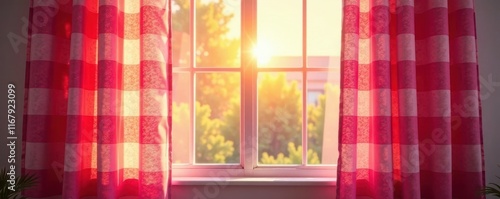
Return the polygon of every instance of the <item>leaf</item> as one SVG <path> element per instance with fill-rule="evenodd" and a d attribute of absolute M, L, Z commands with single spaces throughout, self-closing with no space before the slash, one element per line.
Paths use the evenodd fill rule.
<path fill-rule="evenodd" d="M 500 198 L 500 186 L 497 184 L 493 183 L 489 183 L 490 186 L 486 186 L 481 192 L 485 195 L 492 195 Z"/>
<path fill-rule="evenodd" d="M 21 192 L 31 187 L 35 186 L 38 182 L 37 177 L 33 174 L 26 174 L 16 177 L 16 181 L 15 192 L 7 188 L 11 185 L 7 181 L 9 178 L 8 171 L 7 173 L 7 168 L 3 168 L 0 172 L 0 198 L 4 199 L 10 199 L 25 198 L 27 197 L 20 196 Z"/>

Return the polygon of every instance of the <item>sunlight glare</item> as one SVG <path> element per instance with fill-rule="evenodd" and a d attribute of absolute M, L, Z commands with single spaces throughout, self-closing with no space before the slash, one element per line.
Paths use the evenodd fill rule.
<path fill-rule="evenodd" d="M 262 42 L 254 46 L 253 53 L 254 57 L 257 59 L 259 67 L 260 66 L 266 66 L 269 62 L 272 56 L 272 49 L 268 42 Z"/>

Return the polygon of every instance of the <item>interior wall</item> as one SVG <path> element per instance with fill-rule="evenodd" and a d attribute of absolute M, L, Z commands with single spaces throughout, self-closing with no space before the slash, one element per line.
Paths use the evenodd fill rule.
<path fill-rule="evenodd" d="M 500 0 L 475 0 L 476 10 L 480 74 L 482 78 L 481 85 L 483 125 L 484 139 L 484 147 L 486 163 L 486 182 L 500 182 L 494 175 L 500 175 L 500 169 L 495 165 L 500 164 L 500 143 L 500 131 L 500 83 L 500 22 Z M 26 20 L 28 16 L 28 10 L 29 0 L 13 0 L 11 1 L 0 1 L 0 39 L 0 90 L 3 94 L 0 107 L 0 166 L 5 166 L 8 149 L 6 145 L 7 127 L 7 84 L 12 83 L 16 85 L 16 126 L 18 134 L 18 149 L 20 149 L 20 135 L 22 123 L 24 76 L 26 54 L 25 37 Z M 334 194 L 334 187 L 322 186 L 295 186 L 291 187 L 283 186 L 231 186 L 215 188 L 208 186 L 174 186 L 173 191 L 174 198 L 186 198 L 201 199 L 210 198 L 225 199 L 284 198 L 297 199 L 310 198 L 325 199 Z M 21 152 L 17 150 L 16 154 L 19 159 Z M 11 39 L 15 39 L 14 45 L 11 44 Z"/>
<path fill-rule="evenodd" d="M 475 0 L 476 12 L 477 39 L 479 63 L 481 82 L 482 112 L 483 133 L 486 173 L 486 183 L 494 182 L 500 183 L 500 180 L 495 177 L 495 175 L 500 175 L 500 167 L 496 166 L 500 164 L 500 21 L 500 0 Z"/>
<path fill-rule="evenodd" d="M 219 186 L 211 186 L 215 184 L 211 183 L 203 186 L 174 186 L 173 189 L 172 195 L 174 199 L 286 199 L 335 199 L 335 188 L 331 186 L 229 186 L 225 187 Z"/>
<path fill-rule="evenodd" d="M 15 84 L 15 119 L 17 140 L 16 140 L 16 163 L 20 163 L 21 152 L 22 122 L 24 94 L 24 79 L 26 54 L 27 32 L 25 31 L 27 27 L 28 16 L 29 0 L 17 0 L 13 1 L 0 1 L 0 96 L 0 169 L 10 165 L 7 161 L 10 150 L 7 144 L 7 138 L 8 134 L 7 127 L 7 102 L 8 98 L 7 93 L 7 84 Z M 17 166 L 17 170 L 21 166 Z"/>

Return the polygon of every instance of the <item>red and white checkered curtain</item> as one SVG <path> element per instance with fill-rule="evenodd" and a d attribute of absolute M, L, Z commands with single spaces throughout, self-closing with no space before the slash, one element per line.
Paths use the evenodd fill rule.
<path fill-rule="evenodd" d="M 479 191 L 484 185 L 484 168 L 479 89 L 474 10 L 474 0 L 344 0 L 342 54 L 340 135 L 337 198 L 341 199 L 358 198 L 375 198 L 380 199 L 403 198 L 437 198 L 441 199 L 462 198 L 466 199 L 483 198 Z"/>
<path fill-rule="evenodd" d="M 40 183 L 33 189 L 28 190 L 25 195 L 34 198 L 42 198 L 54 196 L 65 198 L 81 198 L 85 196 L 97 196 L 97 198 L 117 198 L 121 196 L 138 196 L 142 198 L 170 198 L 171 164 L 170 126 L 171 122 L 171 57 L 170 0 L 31 0 L 30 13 L 28 56 L 26 75 L 26 93 L 23 136 L 23 172 L 37 174 Z"/>

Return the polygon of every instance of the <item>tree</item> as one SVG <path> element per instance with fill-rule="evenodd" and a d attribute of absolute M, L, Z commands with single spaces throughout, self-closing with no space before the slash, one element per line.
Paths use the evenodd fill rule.
<path fill-rule="evenodd" d="M 302 162 L 302 146 L 298 145 L 300 146 L 295 147 L 295 145 L 293 142 L 289 142 L 287 150 L 288 150 L 288 157 L 283 154 L 284 153 L 280 153 L 275 157 L 271 155 L 270 156 L 267 152 L 263 152 L 260 161 L 260 163 L 265 164 L 301 164 Z M 311 164 L 320 164 L 320 160 L 318 155 L 314 150 L 310 149 L 307 152 L 308 159 L 308 163 Z"/>
<path fill-rule="evenodd" d="M 206 73 L 202 74 L 198 74 L 196 77 L 196 100 L 201 103 L 210 106 L 213 111 L 212 118 L 223 118 L 223 113 L 232 108 L 240 108 L 240 80 L 239 74 L 235 73 Z M 227 103 L 231 101 L 237 102 L 237 104 Z M 231 107 L 231 105 L 236 105 L 236 107 Z"/>
<path fill-rule="evenodd" d="M 226 163 L 226 158 L 232 156 L 234 151 L 233 141 L 228 140 L 222 135 L 220 129 L 224 122 L 219 119 L 211 119 L 211 108 L 207 105 L 201 105 L 198 101 L 196 104 L 196 161 L 198 163 Z"/>
<path fill-rule="evenodd" d="M 221 126 L 221 130 L 222 134 L 229 140 L 233 140 L 235 152 L 233 156 L 228 157 L 227 162 L 230 163 L 239 163 L 240 159 L 240 153 L 239 155 L 240 147 L 240 114 L 241 116 L 240 103 L 239 98 L 234 98 L 227 104 L 230 104 L 230 108 L 223 113 L 223 117 L 222 121 L 224 121 L 223 125 Z"/>
<path fill-rule="evenodd" d="M 227 12 L 224 0 L 215 0 L 202 2 L 201 0 L 196 0 L 196 61 L 198 66 L 205 67 L 236 67 L 239 63 L 239 55 L 240 41 L 236 38 L 228 38 L 227 34 L 230 30 L 228 26 L 229 22 L 233 19 L 234 14 Z M 173 13 L 173 29 L 176 31 L 184 32 L 189 34 L 189 17 L 190 5 L 189 0 L 174 0 L 174 4 L 180 8 Z"/>
<path fill-rule="evenodd" d="M 258 123 L 259 154 L 262 154 L 261 161 L 273 162 L 282 164 L 286 161 L 290 160 L 289 164 L 293 164 L 297 163 L 290 159 L 292 157 L 299 157 L 291 155 L 290 144 L 301 147 L 302 139 L 302 107 L 301 92 L 296 81 L 287 81 L 285 73 L 276 73 L 272 74 L 264 74 L 259 82 L 258 91 L 259 98 Z M 309 144 L 308 154 L 322 157 L 323 136 L 326 98 L 326 94 L 321 94 L 316 104 L 308 106 L 308 146 Z M 230 140 L 239 140 L 240 111 L 239 106 L 234 106 L 235 102 L 232 102 L 232 108 L 225 112 L 221 132 Z M 309 164 L 321 163 L 320 158 L 313 160 L 309 157 Z M 239 156 L 236 155 L 228 158 L 235 162 L 238 162 Z M 325 84 L 325 89 L 333 89 L 332 84 Z M 239 149 L 239 142 L 234 142 L 235 149 Z"/>
<path fill-rule="evenodd" d="M 240 84 L 240 77 L 238 73 L 198 73 L 196 76 L 196 118 L 202 118 L 208 122 L 204 126 L 196 120 L 196 131 L 197 141 L 197 162 L 215 163 L 220 162 L 224 159 L 224 162 L 239 162 L 239 132 Z M 239 67 L 239 53 L 240 43 L 239 38 L 232 38 L 226 37 L 229 31 L 228 24 L 233 18 L 233 14 L 226 12 L 226 8 L 223 0 L 217 0 L 207 1 L 196 0 L 196 14 L 195 18 L 196 24 L 196 47 L 195 51 L 196 55 L 196 67 Z M 190 4 L 190 0 L 174 0 L 174 7 L 178 8 L 173 13 L 173 30 L 182 33 L 189 34 Z M 234 117 L 230 117 L 234 122 L 230 123 L 235 127 L 228 127 L 225 122 L 228 114 L 230 115 L 235 112 L 239 112 Z M 233 142 L 234 147 L 228 147 L 227 141 Z M 222 126 L 225 126 L 223 133 L 219 133 Z M 210 109 L 210 114 L 207 114 L 207 109 Z M 206 154 L 203 150 L 210 150 Z M 226 149 L 234 151 L 221 151 Z M 230 101 L 234 103 L 226 103 Z M 205 110 L 197 110 L 201 108 Z"/>
<path fill-rule="evenodd" d="M 196 122 L 195 126 L 196 132 L 195 136 L 196 142 L 196 154 L 195 158 L 197 163 L 226 163 L 228 158 L 232 156 L 234 152 L 233 141 L 228 140 L 222 135 L 220 130 L 224 122 L 219 119 L 211 119 L 211 108 L 207 105 L 201 105 L 198 101 L 196 104 Z M 190 129 L 189 108 L 188 104 L 184 103 L 173 103 L 173 122 L 174 132 L 173 136 L 174 142 L 172 142 L 174 149 L 178 149 L 173 152 L 173 161 L 176 163 L 187 163 L 189 159 L 189 136 Z"/>
<path fill-rule="evenodd" d="M 266 152 L 271 155 L 275 156 L 281 153 L 287 154 L 288 143 L 291 142 L 297 145 L 301 145 L 302 129 L 302 113 L 301 92 L 296 81 L 288 82 L 285 76 L 285 73 L 278 73 L 276 74 L 264 74 L 258 86 L 258 126 L 259 154 Z"/>
<path fill-rule="evenodd" d="M 196 55 L 196 67 L 239 67 L 239 63 L 240 42 L 239 38 L 229 38 L 227 35 L 229 31 L 228 23 L 233 19 L 234 14 L 226 12 L 226 6 L 223 0 L 215 0 L 202 3 L 202 0 L 196 0 L 196 47 L 195 51 Z M 207 73 L 196 76 L 196 89 L 197 101 L 210 106 L 213 111 L 212 117 L 217 118 L 221 118 L 223 112 L 229 108 L 227 103 L 221 103 L 221 101 L 229 101 L 233 98 L 239 98 L 240 93 L 239 75 L 226 73 Z M 180 8 L 173 13 L 173 30 L 189 34 L 189 0 L 174 0 L 175 5 Z"/>
<path fill-rule="evenodd" d="M 319 157 L 322 157 L 323 140 L 323 136 L 325 121 L 326 94 L 319 94 L 318 100 L 316 104 L 307 106 L 307 114 L 308 122 L 307 126 L 308 130 L 308 145 L 309 149 L 313 149 L 314 151 L 318 152 Z M 326 83 L 324 86 L 325 93 L 333 93 L 334 87 L 331 83 Z"/>
<path fill-rule="evenodd" d="M 302 159 L 301 132 L 301 95 L 296 82 L 288 82 L 283 72 L 276 75 L 263 75 L 259 87 L 259 151 L 261 164 L 300 164 Z M 197 101 L 196 105 L 196 163 L 239 163 L 239 157 L 239 152 L 240 128 L 240 114 L 239 101 L 234 99 L 228 103 L 230 108 L 223 113 L 222 119 L 210 117 L 212 112 L 209 105 L 203 105 Z M 322 151 L 326 98 L 326 94 L 321 94 L 316 104 L 308 106 L 307 112 L 308 116 L 308 164 L 319 164 Z M 189 126 L 186 121 L 189 121 L 189 110 L 187 104 L 174 104 L 173 115 L 174 126 Z M 174 147 L 185 148 L 185 140 L 175 138 Z M 325 83 L 325 91 L 333 90 L 333 86 Z M 174 161 L 177 160 L 176 153 L 174 153 Z"/>

